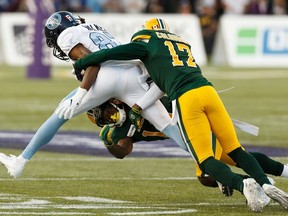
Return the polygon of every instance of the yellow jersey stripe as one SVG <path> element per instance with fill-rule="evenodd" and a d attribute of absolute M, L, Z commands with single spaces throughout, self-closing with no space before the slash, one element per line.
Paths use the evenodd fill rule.
<path fill-rule="evenodd" d="M 144 40 L 148 40 L 152 37 L 149 35 L 137 35 L 137 36 L 131 39 L 131 41 Z"/>

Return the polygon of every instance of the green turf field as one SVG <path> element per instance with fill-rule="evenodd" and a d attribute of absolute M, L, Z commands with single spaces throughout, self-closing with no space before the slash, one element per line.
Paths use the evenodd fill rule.
<path fill-rule="evenodd" d="M 111 158 L 103 158 L 87 156 L 62 154 L 39 152 L 28 164 L 22 176 L 15 180 L 10 178 L 4 169 L 0 166 L 0 183 L 1 187 L 0 198 L 0 215 L 72 215 L 76 216 L 83 215 L 132 215 L 136 216 L 143 215 L 168 215 L 186 216 L 190 215 L 209 216 L 213 215 L 234 216 L 256 215 L 251 213 L 245 203 L 245 198 L 238 192 L 234 192 L 233 196 L 229 198 L 223 196 L 218 188 L 208 188 L 203 186 L 195 179 L 194 170 L 191 159 L 129 158 L 122 160 Z M 286 211 L 276 203 L 272 203 L 263 210 L 262 215 L 288 215 Z M 277 186 L 288 191 L 288 179 L 274 178 L 277 182 Z M 286 159 L 280 158 L 284 162 L 288 162 Z M 5 154 L 12 151 L 4 150 Z M 12 153 L 19 154 L 19 150 Z"/>
<path fill-rule="evenodd" d="M 224 197 L 217 188 L 213 189 L 202 186 L 195 178 L 192 160 L 183 158 L 176 159 L 162 158 L 128 158 L 124 160 L 78 155 L 38 152 L 28 164 L 20 178 L 15 180 L 10 178 L 4 167 L 0 167 L 0 215 L 137 215 L 178 215 L 182 216 L 195 215 L 237 215 L 241 216 L 256 215 L 248 210 L 243 196 L 237 192 L 230 198 Z M 284 147 L 288 145 L 288 109 L 288 103 L 287 99 L 288 91 L 288 70 L 248 69 L 240 69 L 204 67 L 203 71 L 207 78 L 213 82 L 217 90 L 221 90 L 236 86 L 231 90 L 220 94 L 229 112 L 233 118 L 249 122 L 260 127 L 260 135 L 256 137 L 239 132 L 240 139 L 243 143 L 267 146 L 279 146 Z M 25 76 L 25 68 L 7 67 L 1 66 L 0 71 L 1 101 L 0 112 L 0 130 L 36 130 L 51 113 L 63 97 L 79 84 L 69 76 L 69 68 L 54 68 L 52 79 L 46 80 L 27 80 Z M 74 130 L 91 131 L 97 129 L 87 121 L 86 116 L 82 115 L 68 122 L 61 130 Z M 261 215 L 288 215 L 278 204 L 273 203 L 266 207 Z M 288 191 L 288 179 L 275 178 L 279 187 Z M 0 149 L 0 152 L 18 154 L 20 150 Z M 287 164 L 288 158 L 278 158 Z"/>

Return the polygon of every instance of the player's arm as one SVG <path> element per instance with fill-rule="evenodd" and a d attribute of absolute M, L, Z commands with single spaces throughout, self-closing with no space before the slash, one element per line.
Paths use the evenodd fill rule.
<path fill-rule="evenodd" d="M 99 134 L 100 137 L 103 141 L 108 151 L 115 157 L 119 159 L 122 159 L 126 156 L 132 152 L 133 148 L 133 142 L 131 137 L 125 137 L 118 140 L 116 139 L 115 138 L 113 142 L 112 135 L 112 134 L 115 128 L 111 128 L 107 125 L 105 125 L 101 130 Z M 117 140 L 116 142 L 114 141 Z"/>
<path fill-rule="evenodd" d="M 81 74 L 81 71 L 77 72 L 75 71 L 77 78 L 77 79 L 81 81 L 81 83 L 79 87 L 74 95 L 59 106 L 56 111 L 56 114 L 58 114 L 59 118 L 69 119 L 73 117 L 74 112 L 81 102 L 95 81 L 97 77 L 98 73 L 100 69 L 100 66 L 95 64 L 95 66 L 91 67 L 86 70 L 84 74 Z M 68 54 L 71 59 L 73 60 L 77 60 L 83 57 L 88 55 L 91 51 L 83 46 L 83 45 L 79 43 L 79 44 L 75 45 Z"/>
<path fill-rule="evenodd" d="M 108 151 L 115 157 L 119 159 L 123 159 L 126 156 L 132 152 L 133 148 L 133 143 L 132 138 L 128 137 L 127 137 L 118 141 L 116 144 L 112 143 L 112 145 L 105 145 Z"/>
<path fill-rule="evenodd" d="M 140 131 L 143 125 L 144 121 L 144 120 L 141 114 L 143 109 L 145 109 L 156 102 L 158 100 L 164 95 L 164 92 L 161 91 L 157 85 L 153 82 L 151 85 L 149 90 L 132 106 L 130 111 L 129 112 L 129 118 L 135 127 L 137 131 Z"/>
<path fill-rule="evenodd" d="M 156 102 L 156 101 L 164 96 L 164 92 L 161 91 L 157 85 L 153 82 L 152 82 L 148 91 L 139 99 L 138 100 L 135 104 L 142 108 L 140 109 L 145 109 Z"/>
<path fill-rule="evenodd" d="M 100 67 L 99 65 L 94 65 L 93 67 L 89 67 L 85 72 L 83 76 L 83 78 L 80 87 L 87 90 L 88 91 L 95 81 L 97 77 Z M 73 47 L 69 54 L 69 57 L 73 60 L 78 60 L 88 55 L 92 52 L 81 44 L 78 44 L 74 47 Z M 83 74 L 77 75 L 76 73 L 77 77 L 82 75 Z"/>
<path fill-rule="evenodd" d="M 132 43 L 127 44 L 123 45 L 120 45 L 111 49 L 107 49 L 95 52 L 88 55 L 75 62 L 74 67 L 76 71 L 80 71 L 88 69 L 89 66 L 93 66 L 109 60 L 125 60 L 142 59 L 146 57 L 147 53 L 148 53 L 144 44 L 139 42 L 134 42 Z"/>

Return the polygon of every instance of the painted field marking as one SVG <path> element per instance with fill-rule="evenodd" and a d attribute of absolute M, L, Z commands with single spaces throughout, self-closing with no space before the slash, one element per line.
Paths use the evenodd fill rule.
<path fill-rule="evenodd" d="M 95 215 L 94 213 L 90 213 L 74 212 L 0 212 L 0 215 Z"/>
<path fill-rule="evenodd" d="M 166 177 L 162 178 L 158 177 L 148 178 L 133 178 L 129 177 L 117 178 L 100 178 L 102 177 L 96 178 L 91 178 L 81 177 L 79 178 L 20 178 L 16 179 L 8 178 L 0 178 L 0 181 L 74 181 L 93 180 L 109 180 L 113 181 L 124 180 L 147 180 L 156 181 L 168 181 L 181 180 L 186 181 L 186 180 L 190 181 L 193 180 L 197 180 L 197 178 L 195 177 Z"/>
<path fill-rule="evenodd" d="M 128 201 L 122 200 L 116 200 L 99 197 L 88 197 L 84 196 L 70 197 L 71 196 L 65 197 L 58 196 L 54 197 L 42 197 L 39 199 L 30 196 L 15 194 L 8 194 L 0 193 L 0 196 L 2 200 L 0 203 L 0 209 L 5 210 L 15 210 L 11 212 L 0 211 L 0 215 L 91 215 L 95 215 L 96 213 L 90 213 L 77 212 L 77 210 L 89 210 L 106 209 L 110 210 L 113 209 L 117 210 L 122 209 L 128 209 L 131 211 L 126 213 L 112 212 L 105 214 L 110 215 L 147 215 L 176 214 L 178 215 L 191 212 L 196 212 L 196 209 L 186 208 L 185 206 L 181 206 L 182 209 L 175 210 L 175 204 L 172 210 L 172 208 L 160 205 L 148 206 L 140 206 L 136 203 Z M 54 198 L 81 202 L 78 204 L 64 204 L 66 205 L 58 204 Z M 67 209 L 75 211 L 73 212 L 61 212 Z M 37 212 L 30 211 L 34 209 L 40 210 L 43 212 Z M 142 210 L 144 211 L 131 212 L 134 209 Z M 29 213 L 26 211 L 30 209 Z M 9 200 L 6 202 L 3 200 Z M 25 212 L 21 211 L 25 209 Z"/>
<path fill-rule="evenodd" d="M 198 211 L 194 209 L 185 209 L 183 210 L 167 211 L 157 211 L 141 212 L 133 212 L 119 213 L 113 212 L 115 213 L 111 212 L 113 213 L 106 213 L 109 215 L 116 215 L 120 216 L 125 215 L 159 215 L 166 214 L 164 215 L 171 214 L 175 214 L 179 215 L 177 214 L 191 213 L 195 213 Z"/>

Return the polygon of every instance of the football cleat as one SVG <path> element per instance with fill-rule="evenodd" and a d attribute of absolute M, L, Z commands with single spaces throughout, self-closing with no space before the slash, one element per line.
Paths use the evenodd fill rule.
<path fill-rule="evenodd" d="M 288 194 L 274 186 L 274 185 L 265 184 L 262 186 L 266 194 L 272 199 L 280 204 L 284 209 L 288 210 Z"/>
<path fill-rule="evenodd" d="M 246 198 L 249 209 L 254 212 L 262 212 L 264 206 L 268 205 L 270 201 L 269 196 L 267 199 L 267 196 L 259 184 L 252 178 L 248 178 L 243 180 L 244 187 L 243 188 L 243 193 Z"/>
<path fill-rule="evenodd" d="M 221 184 L 223 183 L 217 182 L 219 188 L 222 194 L 223 194 L 227 197 L 229 197 L 233 195 L 233 188 L 231 188 L 228 186 Z"/>
<path fill-rule="evenodd" d="M 8 156 L 2 153 L 0 153 L 0 163 L 1 163 L 7 168 L 8 172 L 12 177 L 16 178 L 20 176 L 25 166 L 28 161 L 20 155 L 18 157 L 14 155 L 12 155 Z"/>

